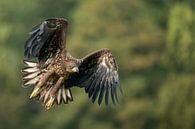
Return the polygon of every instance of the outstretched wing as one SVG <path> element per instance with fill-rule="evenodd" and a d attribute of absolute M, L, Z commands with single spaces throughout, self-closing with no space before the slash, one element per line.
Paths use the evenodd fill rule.
<path fill-rule="evenodd" d="M 37 57 L 39 61 L 44 62 L 49 58 L 55 56 L 56 52 L 59 50 L 65 49 L 65 41 L 68 22 L 64 19 L 58 18 L 55 19 L 50 19 L 46 20 L 33 28 L 33 30 L 29 33 L 30 35 L 29 39 L 26 41 L 25 48 L 25 55 L 27 58 L 36 57 Z"/>
<path fill-rule="evenodd" d="M 86 92 L 88 93 L 89 98 L 91 98 L 93 103 L 98 97 L 98 104 L 100 105 L 102 102 L 103 98 L 105 98 L 105 102 L 107 106 L 109 98 L 110 95 L 114 104 L 118 101 L 117 94 L 117 90 L 119 87 L 119 79 L 117 69 L 118 71 L 117 65 L 114 58 L 111 53 L 110 50 L 106 49 L 102 49 L 89 55 L 82 59 L 82 62 L 79 67 L 79 73 L 76 73 L 72 75 L 66 83 L 70 86 L 71 85 L 84 87 Z"/>

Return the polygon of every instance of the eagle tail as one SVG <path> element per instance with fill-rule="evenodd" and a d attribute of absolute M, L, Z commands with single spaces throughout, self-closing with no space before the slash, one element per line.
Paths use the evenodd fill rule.
<path fill-rule="evenodd" d="M 22 69 L 22 73 L 23 87 L 26 88 L 33 86 L 35 86 L 41 77 L 42 72 L 41 71 L 39 64 L 36 62 L 29 61 L 25 60 L 23 60 L 23 61 L 26 66 L 26 67 Z"/>
<path fill-rule="evenodd" d="M 23 61 L 26 66 L 26 67 L 22 69 L 23 87 L 25 88 L 32 87 L 34 90 L 34 88 L 41 78 L 44 72 L 44 69 L 40 68 L 40 65 L 36 62 L 34 62 L 25 60 Z M 69 88 L 65 88 L 65 86 L 60 86 L 60 88 L 56 91 L 54 101 L 53 99 L 53 104 L 56 103 L 58 105 L 60 105 L 63 101 L 66 105 L 69 101 L 73 101 L 73 96 L 72 98 L 71 90 Z M 36 96 L 37 99 L 42 101 L 44 105 L 47 103 L 50 98 L 50 94 L 52 90 L 53 86 L 53 80 L 48 80 L 46 84 L 42 88 Z M 63 85 L 65 84 L 60 84 Z"/>
<path fill-rule="evenodd" d="M 63 102 L 64 104 L 68 104 L 69 100 L 70 102 L 73 101 L 73 97 L 70 89 L 69 88 L 61 87 L 60 87 L 56 93 L 54 100 L 54 103 L 58 105 L 59 105 Z M 50 95 L 52 87 L 48 87 L 50 88 L 47 88 L 41 91 L 39 96 L 39 100 L 43 102 L 43 104 L 46 104 L 48 102 Z"/>
<path fill-rule="evenodd" d="M 56 95 L 56 102 L 58 105 L 61 104 L 62 100 L 66 105 L 68 102 L 69 101 L 73 101 L 73 99 L 71 91 L 69 88 L 61 87 L 58 91 Z"/>

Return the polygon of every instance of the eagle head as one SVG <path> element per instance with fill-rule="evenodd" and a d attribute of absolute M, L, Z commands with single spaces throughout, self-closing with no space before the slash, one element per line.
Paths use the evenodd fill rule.
<path fill-rule="evenodd" d="M 71 62 L 67 62 L 66 67 L 66 71 L 70 73 L 78 73 L 79 72 L 79 68 L 78 67 L 75 63 Z"/>

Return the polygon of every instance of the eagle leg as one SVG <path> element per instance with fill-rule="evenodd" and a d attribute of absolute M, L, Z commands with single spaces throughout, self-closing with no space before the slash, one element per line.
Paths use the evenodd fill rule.
<path fill-rule="evenodd" d="M 55 99 L 56 93 L 60 87 L 64 79 L 64 77 L 60 77 L 52 89 L 50 93 L 50 97 L 45 106 L 47 108 L 45 109 L 50 109 L 51 108 L 53 104 Z"/>
<path fill-rule="evenodd" d="M 51 71 L 46 72 L 43 76 L 39 81 L 37 85 L 35 87 L 30 96 L 30 98 L 36 97 L 42 90 L 42 87 L 49 78 L 49 77 L 55 72 L 51 70 Z"/>

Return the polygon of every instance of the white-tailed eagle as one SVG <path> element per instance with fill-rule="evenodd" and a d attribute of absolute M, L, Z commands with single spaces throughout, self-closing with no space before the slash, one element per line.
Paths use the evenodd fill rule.
<path fill-rule="evenodd" d="M 115 105 L 118 100 L 117 93 L 118 89 L 120 89 L 117 64 L 114 58 L 109 49 L 105 48 L 92 53 L 81 59 L 73 58 L 66 49 L 66 43 L 67 29 L 68 23 L 65 19 L 59 18 L 49 19 L 44 21 L 33 28 L 27 41 L 24 48 L 25 50 L 25 57 L 24 64 L 27 66 L 22 69 L 23 83 L 23 87 L 32 87 L 33 89 L 30 98 L 34 97 L 41 101 L 48 110 L 55 104 L 68 103 L 68 101 L 74 101 L 71 92 L 71 87 L 79 87 L 84 88 L 89 97 L 94 103 L 97 99 L 99 106 L 101 103 L 104 98 L 107 106 L 110 97 Z M 33 63 L 32 59 L 37 59 Z"/>

